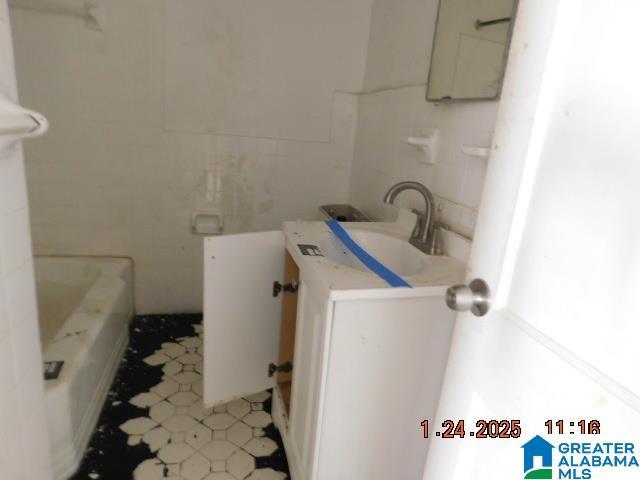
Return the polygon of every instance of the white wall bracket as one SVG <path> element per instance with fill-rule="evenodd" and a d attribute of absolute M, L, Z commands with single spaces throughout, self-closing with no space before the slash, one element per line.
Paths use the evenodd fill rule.
<path fill-rule="evenodd" d="M 461 151 L 466 155 L 473 157 L 479 158 L 488 159 L 490 155 L 491 149 L 490 147 L 461 146 Z"/>
<path fill-rule="evenodd" d="M 437 161 L 439 142 L 439 130 L 435 128 L 425 128 L 419 136 L 413 136 L 404 138 L 402 142 L 415 147 L 423 153 L 423 155 L 419 162 L 427 165 L 434 165 Z"/>

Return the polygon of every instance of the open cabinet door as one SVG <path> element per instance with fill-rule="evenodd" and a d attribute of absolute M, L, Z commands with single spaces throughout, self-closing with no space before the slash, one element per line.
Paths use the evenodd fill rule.
<path fill-rule="evenodd" d="M 204 239 L 204 362 L 203 366 L 204 388 L 204 405 L 211 406 L 245 395 L 255 393 L 275 386 L 275 377 L 269 377 L 268 365 L 278 361 L 282 299 L 273 295 L 273 282 L 282 280 L 284 265 L 284 238 L 281 231 L 266 232 L 221 236 Z"/>

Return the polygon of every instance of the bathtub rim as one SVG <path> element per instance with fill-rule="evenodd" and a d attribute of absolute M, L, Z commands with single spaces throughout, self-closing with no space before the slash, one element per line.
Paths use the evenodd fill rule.
<path fill-rule="evenodd" d="M 135 314 L 134 291 L 134 261 L 129 257 L 70 255 L 36 255 L 33 260 L 64 260 L 94 263 L 100 274 L 87 290 L 78 304 L 65 319 L 51 341 L 46 345 L 41 345 L 43 361 L 64 360 L 70 363 L 57 380 L 44 381 L 48 428 L 51 438 L 52 466 L 55 480 L 65 480 L 78 469 L 107 398 L 108 393 L 128 344 L 130 322 Z M 68 406 L 73 403 L 74 391 L 82 393 L 83 378 L 92 367 L 86 360 L 90 357 L 95 346 L 109 345 L 100 357 L 99 381 L 84 390 L 86 404 L 81 404 L 78 418 L 68 412 Z M 57 338 L 61 332 L 78 321 L 87 323 L 87 337 Z M 109 306 L 98 313 L 91 316 L 90 304 L 97 301 L 103 306 Z M 64 354 L 55 354 L 56 347 L 61 349 Z M 71 352 L 64 352 L 65 348 L 72 348 Z M 64 269 L 64 265 L 55 267 Z"/>

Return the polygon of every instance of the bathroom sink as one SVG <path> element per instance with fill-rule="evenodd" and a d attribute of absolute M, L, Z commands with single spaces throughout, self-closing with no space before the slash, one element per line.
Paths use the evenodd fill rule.
<path fill-rule="evenodd" d="M 420 272 L 426 267 L 426 255 L 411 245 L 408 241 L 388 234 L 356 228 L 345 228 L 353 240 L 370 255 L 398 275 L 412 276 Z M 326 257 L 345 266 L 366 272 L 371 272 L 355 255 L 351 253 L 338 238 L 333 235 L 327 235 L 321 247 Z"/>

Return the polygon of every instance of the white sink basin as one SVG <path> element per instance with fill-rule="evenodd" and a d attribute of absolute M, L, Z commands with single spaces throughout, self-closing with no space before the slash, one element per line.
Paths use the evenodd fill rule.
<path fill-rule="evenodd" d="M 353 240 L 370 255 L 396 274 L 403 276 L 410 276 L 421 272 L 426 266 L 426 255 L 414 247 L 406 240 L 382 233 L 352 228 L 345 228 Z M 346 248 L 338 238 L 333 235 L 328 235 L 321 246 L 323 253 L 330 259 L 341 264 L 361 271 L 370 272 L 368 268 L 354 255 Z"/>

